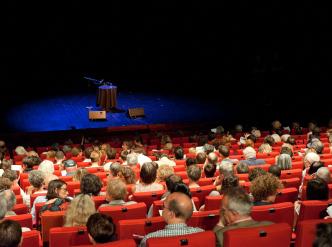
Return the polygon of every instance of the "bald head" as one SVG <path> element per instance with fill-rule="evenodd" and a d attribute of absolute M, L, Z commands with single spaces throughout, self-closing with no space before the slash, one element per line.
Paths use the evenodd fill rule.
<path fill-rule="evenodd" d="M 165 205 L 170 211 L 174 213 L 176 219 L 183 220 L 183 222 L 187 221 L 192 215 L 193 211 L 193 207 L 191 199 L 185 194 L 184 193 L 174 192 L 167 197 L 165 201 Z"/>

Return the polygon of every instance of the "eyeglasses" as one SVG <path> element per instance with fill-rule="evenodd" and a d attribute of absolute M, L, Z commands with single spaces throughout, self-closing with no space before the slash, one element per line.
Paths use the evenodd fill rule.
<path fill-rule="evenodd" d="M 64 188 L 61 187 L 60 189 L 66 192 L 68 191 L 66 187 Z"/>
<path fill-rule="evenodd" d="M 167 209 L 170 211 L 171 211 L 170 208 L 165 206 L 165 204 L 162 204 L 161 207 L 162 210 Z"/>

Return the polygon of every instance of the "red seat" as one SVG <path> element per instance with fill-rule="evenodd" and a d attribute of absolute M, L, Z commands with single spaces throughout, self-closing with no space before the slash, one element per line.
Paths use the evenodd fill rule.
<path fill-rule="evenodd" d="M 16 204 L 12 210 L 18 215 L 25 214 L 29 213 L 29 211 L 28 207 L 24 204 Z"/>
<path fill-rule="evenodd" d="M 73 196 L 75 195 L 74 192 L 75 189 L 80 189 L 80 182 L 67 182 L 67 188 L 69 196 Z"/>
<path fill-rule="evenodd" d="M 55 227 L 59 227 L 63 226 L 64 222 L 64 219 L 65 211 L 61 211 L 51 212 L 47 211 L 43 213 L 42 212 L 41 218 L 42 234 L 43 242 L 48 242 L 49 240 L 49 231 L 50 229 Z"/>
<path fill-rule="evenodd" d="M 223 197 L 222 195 L 220 196 L 207 196 L 205 199 L 205 206 L 204 210 L 206 211 L 215 210 L 219 210 L 221 205 L 221 201 Z"/>
<path fill-rule="evenodd" d="M 224 232 L 224 247 L 238 247 L 242 246 L 251 247 L 263 246 L 276 247 L 289 247 L 291 238 L 291 227 L 286 223 L 281 223 L 277 224 L 273 224 L 268 226 L 263 226 L 248 228 L 242 228 L 229 230 Z"/>
<path fill-rule="evenodd" d="M 99 244 L 96 246 L 101 247 L 131 247 L 135 247 L 137 246 L 135 241 L 132 239 L 125 239 L 123 240 L 115 241 L 103 244 Z M 80 246 L 75 246 L 78 247 L 90 247 L 93 245 L 78 245 Z"/>
<path fill-rule="evenodd" d="M 106 200 L 105 196 L 93 196 L 92 198 L 95 204 L 96 211 L 98 209 L 99 207 L 99 206 L 105 203 L 107 203 Z"/>
<path fill-rule="evenodd" d="M 164 217 L 152 217 L 147 219 L 145 218 L 141 219 L 123 220 L 118 221 L 119 231 L 118 239 L 129 239 L 133 237 L 133 234 L 141 235 L 144 236 L 149 233 L 152 232 L 163 229 L 164 228 L 166 224 L 163 218 Z"/>
<path fill-rule="evenodd" d="M 210 193 L 212 191 L 216 189 L 216 186 L 214 185 L 206 185 L 208 186 L 203 186 L 196 188 L 191 188 L 190 190 L 193 198 L 194 197 L 198 197 L 199 199 L 199 206 L 203 205 L 205 203 L 205 199 Z"/>
<path fill-rule="evenodd" d="M 149 209 L 153 202 L 153 201 L 160 200 L 162 195 L 167 191 L 163 190 L 160 190 L 162 191 L 146 192 L 137 192 L 133 193 L 133 199 L 131 200 L 138 202 L 144 202 L 147 208 L 148 209 Z"/>
<path fill-rule="evenodd" d="M 33 229 L 32 219 L 32 215 L 30 214 L 21 214 L 19 215 L 7 216 L 6 219 L 11 220 L 18 222 L 21 226 L 22 227 L 26 227 L 32 229 Z"/>
<path fill-rule="evenodd" d="M 297 199 L 298 193 L 298 189 L 296 188 L 285 188 L 278 192 L 275 202 L 275 203 L 288 202 L 295 202 Z"/>
<path fill-rule="evenodd" d="M 236 174 L 236 175 L 239 179 L 239 181 L 244 181 L 249 182 L 249 174 L 247 173 L 243 174 Z"/>
<path fill-rule="evenodd" d="M 164 200 L 157 200 L 159 201 L 154 201 L 153 204 L 153 216 L 160 216 L 159 211 L 160 210 L 162 210 L 163 206 Z M 196 209 L 199 209 L 199 199 L 196 197 L 192 197 L 192 201 L 194 202 Z"/>
<path fill-rule="evenodd" d="M 276 223 L 287 223 L 291 226 L 293 225 L 294 215 L 294 207 L 293 203 L 289 202 L 285 202 L 281 203 L 278 203 L 269 205 L 259 206 L 254 206 L 252 209 L 251 215 L 254 220 L 259 221 L 270 221 Z"/>
<path fill-rule="evenodd" d="M 203 232 L 184 235 L 178 236 L 168 237 L 148 238 L 146 246 L 149 247 L 166 247 L 173 246 L 171 247 L 184 246 L 196 247 L 207 246 L 215 246 L 215 234 L 211 231 L 205 231 Z"/>
<path fill-rule="evenodd" d="M 301 202 L 300 213 L 298 217 L 298 222 L 305 220 L 312 219 L 319 219 L 320 217 L 321 212 L 326 209 L 328 205 L 328 201 L 321 201 L 315 200 L 312 200 L 308 201 L 303 201 Z"/>
<path fill-rule="evenodd" d="M 30 207 L 31 209 L 35 200 L 38 196 L 46 196 L 46 193 L 35 193 L 31 195 L 30 198 Z"/>
<path fill-rule="evenodd" d="M 306 200 L 306 192 L 307 186 L 303 186 L 302 191 L 301 198 L 302 200 Z M 328 184 L 329 194 L 329 198 L 332 198 L 332 184 Z"/>
<path fill-rule="evenodd" d="M 199 227 L 206 230 L 212 230 L 218 222 L 219 220 L 219 210 L 214 210 L 210 211 L 202 211 L 194 212 L 192 216 L 188 221 L 187 223 L 189 226 L 198 227 Z"/>
<path fill-rule="evenodd" d="M 16 195 L 20 195 L 20 189 L 22 189 L 18 186 L 14 186 L 13 189 L 14 194 Z"/>
<path fill-rule="evenodd" d="M 260 168 L 266 171 L 268 171 L 270 166 L 272 165 L 269 164 L 263 164 L 259 165 L 253 165 L 249 166 L 249 171 L 250 171 L 256 168 Z"/>
<path fill-rule="evenodd" d="M 32 230 L 32 231 L 23 232 L 22 235 L 22 239 L 23 239 L 21 247 L 41 247 L 42 245 L 41 237 L 40 236 L 40 232 L 36 230 Z"/>
<path fill-rule="evenodd" d="M 181 166 L 179 165 L 184 166 L 186 165 L 186 160 L 174 160 L 176 164 L 176 166 Z"/>
<path fill-rule="evenodd" d="M 332 219 L 325 219 L 327 220 L 322 219 L 319 219 L 315 220 L 308 220 L 302 221 L 297 225 L 296 232 L 296 236 L 295 247 L 312 247 L 313 242 L 316 237 L 316 228 L 317 224 L 322 223 L 332 223 Z"/>
<path fill-rule="evenodd" d="M 49 247 L 57 247 L 59 246 L 64 247 L 68 247 L 76 245 L 86 245 L 90 244 L 90 243 L 86 227 L 56 227 L 49 230 Z"/>
<path fill-rule="evenodd" d="M 297 178 L 301 179 L 302 177 L 302 169 L 293 169 L 289 170 L 283 170 L 281 171 L 281 175 L 280 179 L 284 179 Z"/>
<path fill-rule="evenodd" d="M 299 188 L 299 187 L 301 183 L 300 178 L 290 178 L 288 179 L 280 179 L 280 180 L 286 189 L 287 188 Z"/>
<path fill-rule="evenodd" d="M 15 195 L 16 199 L 16 204 L 23 204 L 23 197 L 20 195 Z"/>

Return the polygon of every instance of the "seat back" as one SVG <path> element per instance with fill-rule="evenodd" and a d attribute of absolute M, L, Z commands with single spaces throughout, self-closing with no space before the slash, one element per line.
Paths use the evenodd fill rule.
<path fill-rule="evenodd" d="M 208 186 L 203 186 L 196 188 L 192 188 L 190 189 L 192 196 L 193 197 L 197 197 L 199 200 L 199 206 L 203 205 L 205 202 L 205 197 L 209 195 L 211 191 L 216 189 L 216 186 L 214 185 L 206 185 Z"/>
<path fill-rule="evenodd" d="M 120 220 L 118 223 L 119 232 L 118 239 L 129 239 L 133 238 L 133 234 L 140 235 L 144 236 L 145 235 L 151 232 L 152 232 L 163 229 L 164 228 L 166 224 L 163 218 L 164 217 L 153 217 L 146 219 L 147 218 L 140 219 L 124 220 Z"/>
<path fill-rule="evenodd" d="M 254 220 L 259 221 L 270 221 L 276 223 L 287 223 L 291 226 L 293 225 L 294 215 L 294 207 L 293 203 L 289 202 L 282 202 L 284 203 L 279 203 L 275 204 L 260 206 L 254 206 L 252 209 L 251 215 Z"/>
<path fill-rule="evenodd" d="M 221 201 L 223 197 L 222 195 L 220 196 L 207 196 L 205 199 L 205 209 L 203 210 L 207 211 L 214 210 L 219 210 L 221 206 Z"/>
<path fill-rule="evenodd" d="M 50 229 L 55 227 L 59 227 L 63 226 L 64 223 L 64 219 L 65 211 L 61 211 L 51 212 L 47 211 L 43 213 L 42 212 L 41 218 L 42 234 L 43 242 L 48 242 L 49 240 L 49 235 Z"/>
<path fill-rule="evenodd" d="M 22 227 L 26 227 L 32 229 L 33 229 L 32 219 L 32 215 L 30 214 L 22 214 L 18 215 L 15 215 L 6 217 L 6 219 L 11 220 L 18 222 L 21 226 Z"/>
<path fill-rule="evenodd" d="M 147 241 L 146 246 L 149 247 L 166 247 L 173 246 L 171 247 L 186 246 L 194 247 L 209 246 L 215 246 L 215 234 L 211 231 L 205 231 L 203 232 L 190 234 L 178 236 L 171 237 L 167 237 L 149 238 Z"/>
<path fill-rule="evenodd" d="M 276 197 L 275 203 L 288 202 L 295 202 L 297 199 L 298 193 L 298 189 L 296 188 L 286 188 L 284 189 L 280 190 Z"/>
<path fill-rule="evenodd" d="M 291 238 L 291 227 L 286 223 L 280 223 L 278 224 L 274 224 L 267 226 L 261 226 L 249 228 L 242 228 L 229 230 L 224 232 L 224 247 L 237 247 L 244 246 L 244 242 L 246 247 L 268 246 L 271 247 L 289 247 Z"/>
<path fill-rule="evenodd" d="M 22 204 L 16 204 L 13 208 L 12 210 L 18 215 L 23 214 L 27 214 L 29 211 L 28 207 L 26 206 L 28 205 Z"/>
<path fill-rule="evenodd" d="M 202 211 L 194 212 L 192 216 L 188 221 L 187 224 L 190 226 L 195 227 L 199 227 L 206 230 L 212 230 L 219 220 L 219 210 L 213 210 L 211 211 Z"/>
<path fill-rule="evenodd" d="M 160 216 L 159 211 L 163 209 L 164 201 L 165 200 L 157 200 L 159 201 L 154 201 L 153 204 L 153 216 Z M 192 197 L 192 200 L 197 210 L 198 208 L 199 210 L 199 199 L 196 197 Z"/>
<path fill-rule="evenodd" d="M 133 193 L 133 201 L 140 202 L 146 203 L 145 204 L 148 209 L 152 205 L 153 201 L 160 200 L 162 195 L 167 191 L 164 190 L 160 190 L 162 191 L 146 192 L 139 192 Z"/>
<path fill-rule="evenodd" d="M 299 187 L 301 183 L 301 182 L 300 178 L 291 178 L 287 179 L 280 179 L 280 180 L 284 186 L 284 188 L 299 188 Z"/>
<path fill-rule="evenodd" d="M 123 240 L 115 241 L 103 244 L 99 244 L 96 246 L 101 247 L 131 247 L 135 247 L 137 246 L 135 241 L 132 239 L 127 239 Z M 90 247 L 93 245 L 89 244 L 91 245 L 79 245 L 75 247 Z"/>
<path fill-rule="evenodd" d="M 36 230 L 32 230 L 30 231 L 22 232 L 22 237 L 23 239 L 21 247 L 41 247 L 42 245 L 41 237 L 40 236 L 40 232 Z"/>
<path fill-rule="evenodd" d="M 301 202 L 300 213 L 298 218 L 298 222 L 305 220 L 312 219 L 320 219 L 320 215 L 323 210 L 326 210 L 328 203 L 328 201 L 321 201 L 315 200 L 312 200 L 308 201 L 303 201 Z"/>
<path fill-rule="evenodd" d="M 49 237 L 49 247 L 56 247 L 60 246 L 63 247 L 67 247 L 77 245 L 86 245 L 90 244 L 90 243 L 86 227 L 56 227 L 51 229 L 50 228 Z"/>
<path fill-rule="evenodd" d="M 296 236 L 295 247 L 312 247 L 313 242 L 316 237 L 316 230 L 317 224 L 324 223 L 332 223 L 332 219 L 325 219 L 327 220 L 321 219 L 316 219 L 314 220 L 305 220 L 298 223 L 296 230 Z"/>

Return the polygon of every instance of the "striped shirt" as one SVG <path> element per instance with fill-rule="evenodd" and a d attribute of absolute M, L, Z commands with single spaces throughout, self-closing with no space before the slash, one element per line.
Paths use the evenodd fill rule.
<path fill-rule="evenodd" d="M 200 228 L 191 227 L 187 226 L 188 225 L 184 223 L 181 223 L 177 224 L 170 224 L 165 226 L 165 229 L 160 230 L 158 231 L 152 232 L 146 235 L 142 240 L 139 246 L 140 247 L 144 247 L 146 246 L 146 242 L 148 238 L 167 237 L 169 237 L 183 235 L 201 232 L 205 231 L 204 230 Z"/>

